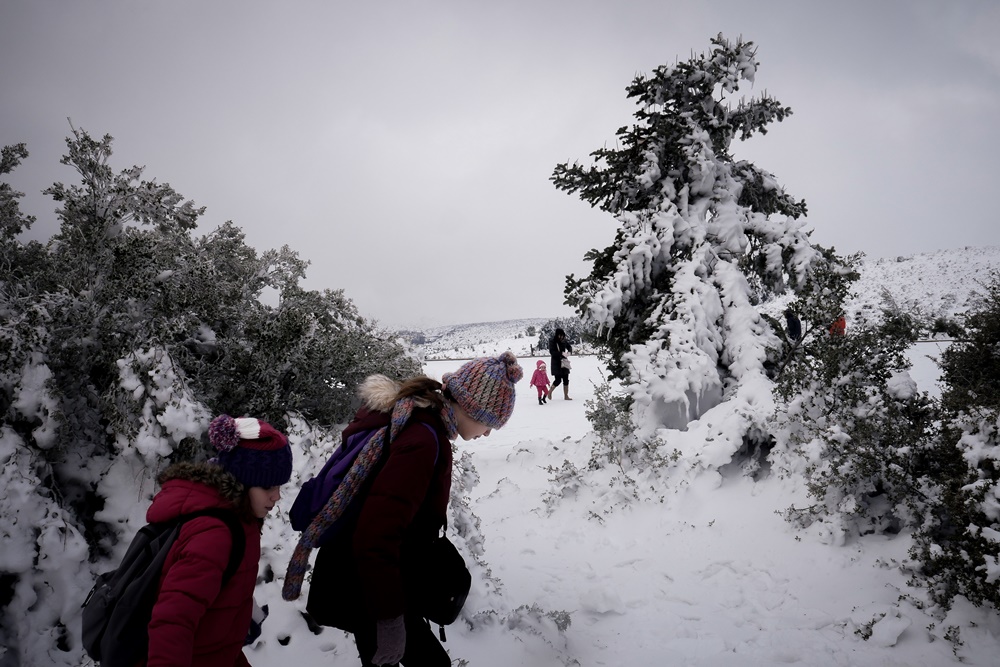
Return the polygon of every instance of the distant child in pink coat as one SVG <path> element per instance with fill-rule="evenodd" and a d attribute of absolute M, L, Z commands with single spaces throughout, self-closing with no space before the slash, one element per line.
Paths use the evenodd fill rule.
<path fill-rule="evenodd" d="M 536 370 L 533 374 L 529 386 L 535 386 L 538 392 L 538 399 L 539 405 L 545 404 L 547 397 L 547 388 L 550 383 L 546 370 L 546 363 L 542 360 L 538 360 L 536 364 Z"/>

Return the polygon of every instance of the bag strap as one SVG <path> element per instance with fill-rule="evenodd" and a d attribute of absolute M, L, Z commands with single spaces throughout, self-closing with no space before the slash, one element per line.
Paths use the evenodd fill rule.
<path fill-rule="evenodd" d="M 434 462 L 435 468 L 440 454 L 441 447 L 436 428 L 425 422 L 419 422 L 429 430 L 434 438 L 437 449 Z M 447 519 L 445 518 L 442 523 L 440 529 L 443 533 L 447 531 Z"/>
<path fill-rule="evenodd" d="M 436 452 L 434 466 L 436 466 L 440 453 L 440 441 L 438 437 L 436 429 L 426 422 L 418 422 L 425 426 L 431 433 L 435 441 L 436 447 Z M 439 624 L 439 636 L 442 643 L 447 641 L 445 629 L 444 625 Z M 446 533 L 447 527 L 447 522 L 446 518 L 443 522 L 440 530 Z M 424 619 L 429 628 L 431 622 L 426 619 Z"/>
<path fill-rule="evenodd" d="M 435 428 L 429 424 L 425 422 L 419 422 L 429 430 L 433 437 L 435 441 L 436 448 L 436 452 L 434 462 L 435 468 L 440 454 L 440 442 L 438 438 L 437 432 Z"/>
<path fill-rule="evenodd" d="M 232 544 L 227 565 L 223 573 L 222 582 L 223 588 L 234 575 L 245 555 L 246 537 L 240 522 L 233 511 L 220 508 L 207 508 L 178 517 L 177 524 L 179 526 L 193 519 L 205 516 L 215 518 L 226 524 L 230 531 L 232 539 Z"/>

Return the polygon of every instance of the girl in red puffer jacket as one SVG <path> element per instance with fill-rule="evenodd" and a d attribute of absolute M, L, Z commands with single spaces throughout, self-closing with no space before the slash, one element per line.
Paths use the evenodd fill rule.
<path fill-rule="evenodd" d="M 193 667 L 249 666 L 242 649 L 250 625 L 260 552 L 260 535 L 263 519 L 280 498 L 280 488 L 291 476 L 292 456 L 286 437 L 264 421 L 247 418 L 236 419 L 223 415 L 212 421 L 209 431 L 210 442 L 221 453 L 209 463 L 181 463 L 170 466 L 158 479 L 162 487 L 147 512 L 148 522 L 163 522 L 204 509 L 217 508 L 235 511 L 245 536 L 245 555 L 231 578 L 223 584 L 223 573 L 228 564 L 233 541 L 231 531 L 221 519 L 205 516 L 192 519 L 184 524 L 165 561 L 149 627 L 148 666 L 181 665 Z"/>

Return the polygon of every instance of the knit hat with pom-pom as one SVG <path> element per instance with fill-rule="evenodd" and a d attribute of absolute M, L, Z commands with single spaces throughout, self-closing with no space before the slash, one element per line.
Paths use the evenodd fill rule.
<path fill-rule="evenodd" d="M 523 376 L 523 370 L 512 353 L 508 351 L 497 357 L 476 359 L 465 364 L 453 373 L 445 373 L 442 377 L 442 384 L 462 409 L 466 411 L 474 420 L 486 425 L 492 429 L 499 429 L 507 422 L 513 411 L 515 400 L 515 385 Z"/>
<path fill-rule="evenodd" d="M 246 487 L 268 487 L 280 486 L 288 482 L 292 471 L 292 453 L 285 436 L 268 423 L 254 418 L 233 418 L 227 415 L 220 415 L 211 422 L 209 429 L 209 440 L 213 447 L 218 450 L 217 463 Z"/>

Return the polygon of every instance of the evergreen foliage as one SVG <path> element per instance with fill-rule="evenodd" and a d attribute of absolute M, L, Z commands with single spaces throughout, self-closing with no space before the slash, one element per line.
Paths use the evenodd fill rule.
<path fill-rule="evenodd" d="M 938 402 L 919 392 L 904 370 L 909 366 L 904 354 L 927 323 L 889 303 L 876 323 L 856 322 L 845 336 L 831 336 L 826 329 L 832 313 L 839 313 L 855 274 L 851 257 L 843 268 L 832 265 L 814 271 L 792 308 L 803 315 L 804 334 L 800 343 L 785 339 L 771 354 L 778 407 L 771 428 L 783 449 L 771 456 L 786 473 L 804 475 L 814 505 L 788 509 L 785 517 L 801 525 L 822 522 L 831 541 L 839 544 L 859 534 L 913 530 L 913 585 L 927 585 L 932 601 L 947 611 L 959 595 L 978 605 L 1000 605 L 1000 429 L 1000 275 L 994 275 L 979 306 L 965 315 L 962 338 L 941 355 L 943 394 Z"/>
<path fill-rule="evenodd" d="M 537 346 L 539 350 L 548 350 L 549 345 L 555 333 L 556 329 L 562 328 L 566 335 L 566 339 L 571 345 L 576 346 L 588 338 L 589 333 L 585 324 L 579 318 L 556 318 L 548 321 L 538 329 L 537 333 L 538 337 L 538 344 Z"/>
<path fill-rule="evenodd" d="M 12 628 L 1 642 L 26 655 L 44 655 L 30 646 L 66 645 L 69 665 L 78 630 L 57 614 L 78 609 L 80 601 L 59 598 L 77 587 L 61 585 L 58 577 L 89 578 L 88 563 L 111 555 L 143 522 L 135 501 L 149 496 L 156 471 L 174 459 L 205 456 L 201 438 L 213 413 L 252 414 L 284 427 L 290 417 L 329 427 L 351 415 L 355 386 L 372 371 L 402 377 L 420 371 L 391 334 L 363 318 L 342 291 L 306 291 L 299 286 L 307 265 L 289 247 L 258 253 L 231 222 L 201 238 L 192 235 L 204 210 L 168 186 L 142 177 L 142 167 L 132 167 L 117 173 L 111 168 L 112 140 L 73 129 L 62 163 L 75 169 L 79 183 L 56 183 L 45 191 L 58 203 L 59 230 L 47 244 L 18 242 L 17 235 L 34 221 L 18 210 L 19 193 L 0 183 L 0 483 L 9 502 L 0 504 L 0 531 L 6 543 L 0 561 L 0 597 L 5 628 Z M 0 174 L 9 174 L 28 153 L 22 144 L 3 149 Z M 78 553 L 79 571 L 48 571 L 39 563 L 64 561 L 54 553 Z M 277 306 L 261 301 L 265 289 L 277 293 Z"/>
<path fill-rule="evenodd" d="M 732 156 L 732 141 L 766 133 L 770 123 L 786 118 L 792 111 L 766 94 L 732 103 L 742 84 L 754 82 L 757 66 L 753 42 L 727 40 L 721 34 L 712 40 L 711 52 L 634 79 L 626 94 L 637 102 L 636 124 L 618 129 L 616 146 L 592 152 L 593 165 L 559 164 L 550 178 L 556 186 L 615 216 L 619 226 L 611 245 L 584 256 L 593 265 L 588 277 L 567 277 L 566 303 L 576 308 L 581 318 L 596 329 L 608 358 L 609 373 L 627 386 L 635 398 L 636 421 L 678 427 L 722 400 L 723 388 L 730 380 L 739 381 L 755 356 L 762 352 L 767 334 L 752 306 L 773 294 L 801 287 L 819 255 L 797 219 L 806 213 L 805 203 L 789 196 L 769 173 Z M 755 341 L 733 339 L 734 321 L 746 319 Z"/>
<path fill-rule="evenodd" d="M 924 465 L 933 481 L 937 500 L 927 520 L 916 533 L 911 554 L 920 565 L 915 581 L 929 586 L 933 599 L 947 609 L 956 595 L 962 595 L 977 605 L 988 604 L 1000 610 L 1000 273 L 993 273 L 979 305 L 965 316 L 963 340 L 953 344 L 941 356 L 942 378 L 945 385 L 941 400 L 941 426 L 934 447 L 925 453 Z"/>
<path fill-rule="evenodd" d="M 18 200 L 23 197 L 23 193 L 13 190 L 8 183 L 0 183 L 0 243 L 8 244 L 12 242 L 18 234 L 31 226 L 35 220 L 33 216 L 26 216 L 21 213 Z M 5 146 L 0 152 L 0 176 L 9 174 L 29 155 L 25 144 L 21 143 L 10 146 Z"/>
<path fill-rule="evenodd" d="M 905 371 L 910 365 L 904 354 L 918 337 L 919 327 L 916 319 L 888 304 L 876 322 L 855 321 L 845 335 L 833 335 L 828 327 L 840 315 L 857 275 L 858 255 L 841 260 L 831 252 L 809 277 L 795 301 L 788 306 L 802 318 L 803 334 L 799 341 L 789 340 L 782 330 L 780 347 L 771 351 L 777 408 L 771 427 L 792 461 L 783 464 L 805 475 L 808 490 L 815 503 L 807 508 L 790 508 L 785 516 L 805 526 L 817 520 L 827 523 L 832 541 L 840 543 L 856 535 L 874 532 L 897 532 L 905 525 L 916 526 L 930 502 L 920 478 L 918 453 L 931 445 L 936 414 L 935 407 L 926 395 L 920 394 Z"/>
<path fill-rule="evenodd" d="M 586 416 L 594 430 L 595 439 L 589 464 L 590 469 L 598 469 L 607 464 L 613 464 L 623 471 L 627 464 L 634 463 L 633 459 L 639 448 L 628 418 L 631 400 L 627 395 L 616 394 L 607 382 L 595 387 L 593 399 L 585 401 Z"/>
<path fill-rule="evenodd" d="M 994 273 L 983 286 L 984 293 L 977 308 L 967 314 L 957 342 L 944 351 L 941 357 L 942 378 L 947 388 L 942 397 L 944 409 L 956 414 L 973 406 L 975 410 L 1000 411 L 1000 350 L 997 346 L 1000 341 L 1000 273 Z"/>
<path fill-rule="evenodd" d="M 629 471 L 651 471 L 676 460 L 676 451 L 665 458 L 660 451 L 664 443 L 655 437 L 646 439 L 640 438 L 633 427 L 630 420 L 631 396 L 614 390 L 608 381 L 594 387 L 594 397 L 584 402 L 586 416 L 593 429 L 594 440 L 588 465 L 589 470 L 598 470 L 612 464 L 619 470 L 615 479 L 627 485 L 634 484 L 629 475 Z"/>
<path fill-rule="evenodd" d="M 789 510 L 787 517 L 806 525 L 817 519 L 829 522 L 833 541 L 840 543 L 851 537 L 872 532 L 898 532 L 904 525 L 918 525 L 929 500 L 921 483 L 918 453 L 931 444 L 936 411 L 932 402 L 918 391 L 904 370 L 909 366 L 904 353 L 916 338 L 916 329 L 910 320 L 887 313 L 877 324 L 859 323 L 846 336 L 832 336 L 822 327 L 814 327 L 812 334 L 784 370 L 775 390 L 783 398 L 775 420 L 776 430 L 782 433 L 779 439 L 807 462 L 802 472 L 815 503 L 807 508 Z"/>

